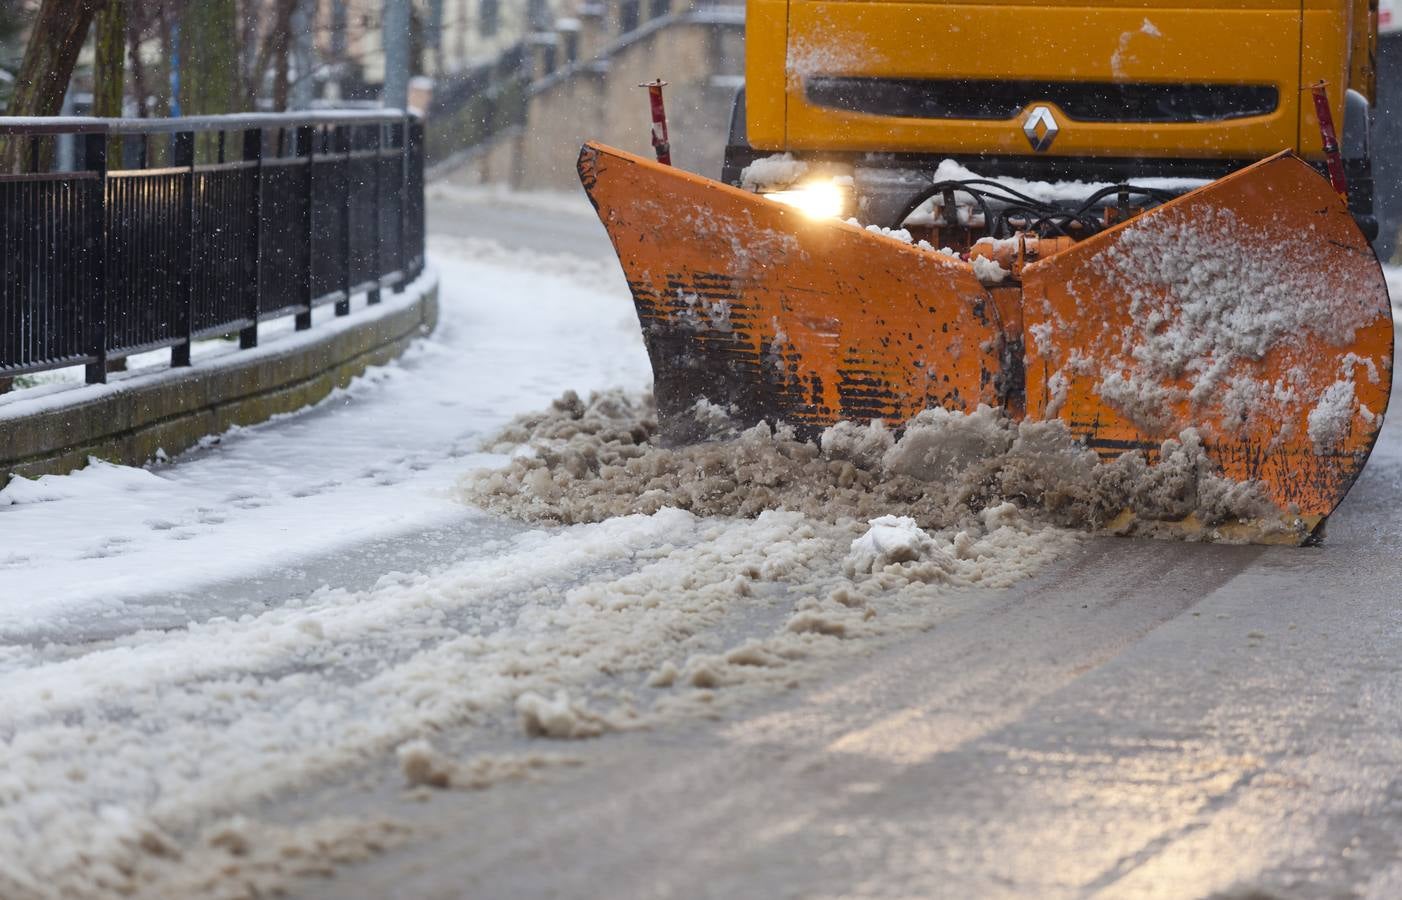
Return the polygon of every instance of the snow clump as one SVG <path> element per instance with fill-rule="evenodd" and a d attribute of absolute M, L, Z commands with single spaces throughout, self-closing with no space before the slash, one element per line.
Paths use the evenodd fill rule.
<path fill-rule="evenodd" d="M 396 755 L 406 782 L 411 787 L 423 787 L 483 790 L 502 782 L 523 780 L 532 777 L 536 772 L 552 766 L 576 766 L 583 763 L 579 758 L 538 754 L 510 755 L 483 754 L 464 762 L 452 758 L 435 748 L 429 740 L 420 738 L 405 743 L 397 749 Z"/>
<path fill-rule="evenodd" d="M 917 244 L 909 230 L 902 228 L 894 229 L 876 224 L 865 224 L 855 217 L 850 217 L 844 221 L 850 225 L 862 228 L 867 232 L 891 238 L 906 244 Z M 917 245 L 924 249 L 934 250 L 928 242 L 922 241 Z"/>
<path fill-rule="evenodd" d="M 744 169 L 741 174 L 741 184 L 744 189 L 756 191 L 788 187 L 808 172 L 808 163 L 795 159 L 791 153 L 783 153 L 757 159 Z"/>
<path fill-rule="evenodd" d="M 980 256 L 975 256 L 970 259 L 975 276 L 983 284 L 1000 284 L 1011 274 L 1009 270 L 1005 269 L 995 260 Z"/>
<path fill-rule="evenodd" d="M 565 691 L 558 691 L 552 699 L 533 692 L 524 693 L 516 700 L 516 708 L 525 731 L 528 735 L 561 739 L 574 739 L 598 736 L 608 729 L 609 723 L 605 718 L 591 711 L 581 703 L 573 702 Z"/>
<path fill-rule="evenodd" d="M 1345 438 L 1359 405 L 1357 401 L 1355 384 L 1352 380 L 1340 379 L 1326 388 L 1307 418 L 1308 433 L 1318 452 L 1325 452 Z"/>
<path fill-rule="evenodd" d="M 847 561 L 848 571 L 852 573 L 870 573 L 888 565 L 915 561 L 929 556 L 935 547 L 935 542 L 909 517 L 888 515 L 871 520 L 869 531 L 853 541 Z"/>

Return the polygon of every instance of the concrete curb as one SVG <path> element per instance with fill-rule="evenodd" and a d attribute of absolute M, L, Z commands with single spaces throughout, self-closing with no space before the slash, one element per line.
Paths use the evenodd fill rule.
<path fill-rule="evenodd" d="M 202 437 L 223 432 L 234 425 L 250 425 L 315 404 L 372 366 L 385 364 L 403 353 L 415 339 L 431 332 L 438 322 L 438 275 L 430 269 L 405 290 L 408 297 L 387 294 L 382 306 L 357 310 L 351 317 L 320 325 L 291 339 L 275 340 L 252 350 L 235 352 L 185 369 L 163 371 L 80 392 L 71 403 L 37 402 L 35 411 L 0 409 L 0 488 L 15 475 L 65 474 L 85 465 L 90 456 L 125 465 L 140 465 L 155 457 L 159 449 L 172 456 L 196 444 Z"/>

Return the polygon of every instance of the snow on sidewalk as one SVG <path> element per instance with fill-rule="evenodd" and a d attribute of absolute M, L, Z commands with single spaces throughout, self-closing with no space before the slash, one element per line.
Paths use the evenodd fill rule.
<path fill-rule="evenodd" d="M 275 571 L 305 558 L 380 537 L 461 521 L 475 515 L 449 496 L 453 483 L 464 470 L 491 461 L 479 453 L 480 438 L 517 413 L 541 406 L 567 388 L 643 387 L 651 376 L 625 286 L 612 265 L 574 258 L 512 251 L 481 241 L 433 241 L 430 254 L 441 278 L 439 330 L 389 366 L 376 368 L 312 409 L 262 426 L 235 429 L 176 462 L 143 470 L 103 464 L 69 475 L 19 482 L 0 491 L 0 642 L 60 637 L 66 630 L 99 622 L 111 631 L 141 627 L 145 616 L 161 614 L 152 624 L 167 624 L 172 611 L 124 601 Z"/>

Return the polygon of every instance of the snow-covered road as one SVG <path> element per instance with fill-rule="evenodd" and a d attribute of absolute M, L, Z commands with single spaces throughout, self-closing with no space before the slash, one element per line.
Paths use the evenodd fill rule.
<path fill-rule="evenodd" d="M 233 430 L 172 464 L 137 469 L 99 464 L 68 476 L 17 484 L 0 492 L 0 640 L 83 640 L 143 628 L 173 627 L 214 615 L 236 616 L 263 608 L 258 579 L 288 579 L 307 561 L 405 533 L 448 528 L 471 532 L 474 515 L 447 493 L 464 470 L 491 462 L 479 453 L 482 438 L 515 414 L 538 408 L 571 387 L 584 391 L 619 385 L 642 386 L 650 372 L 630 310 L 618 298 L 622 278 L 602 262 L 503 249 L 495 244 L 448 238 L 433 244 L 445 311 L 439 333 L 415 345 L 399 364 L 375 369 L 313 409 L 260 427 Z M 347 584 L 339 573 L 311 573 L 338 586 Z"/>
<path fill-rule="evenodd" d="M 448 237 L 434 240 L 430 256 L 441 285 L 442 325 L 395 364 L 376 369 L 314 408 L 259 427 L 236 429 L 175 461 L 140 469 L 97 463 L 70 476 L 13 481 L 0 499 L 0 897 L 69 889 L 105 895 L 120 842 L 149 831 L 155 815 L 165 829 L 205 825 L 213 809 L 236 809 L 263 793 L 291 787 L 372 747 L 389 747 L 422 729 L 355 699 L 366 678 L 416 647 L 444 631 L 420 589 L 427 576 L 394 574 L 457 567 L 512 605 L 523 606 L 529 587 L 565 580 L 644 544 L 696 527 L 664 518 L 631 527 L 639 536 L 614 535 L 538 560 L 540 537 L 520 537 L 527 528 L 476 512 L 451 495 L 463 472 L 505 460 L 481 452 L 482 439 L 518 413 L 545 406 L 564 390 L 644 385 L 650 373 L 619 275 L 603 261 L 506 249 L 497 243 Z M 338 673 L 311 689 L 303 669 L 362 667 L 361 678 Z M 386 608 L 343 590 L 378 586 L 395 597 Z M 335 607 L 356 611 L 327 634 L 314 620 Z M 490 632 L 492 619 L 480 613 L 468 628 Z M 389 607 L 419 606 L 407 621 Z"/>
<path fill-rule="evenodd" d="M 1079 538 L 992 515 L 923 579 L 855 578 L 847 551 L 861 530 L 784 512 L 736 522 L 669 510 L 543 530 L 476 510 L 462 501 L 460 478 L 508 459 L 481 447 L 512 415 L 544 408 L 565 389 L 642 388 L 650 373 L 621 277 L 599 249 L 586 208 L 445 192 L 430 213 L 443 226 L 430 247 L 442 284 L 442 326 L 432 338 L 310 411 L 229 435 L 174 462 L 143 470 L 101 466 L 1 494 L 0 572 L 0 898 L 256 896 L 277 889 L 321 897 L 597 896 L 873 896 L 1198 897 L 1257 888 L 1279 897 L 1395 897 L 1402 882 L 1402 795 L 1395 764 L 1402 747 L 1402 625 L 1395 586 L 1402 579 L 1402 437 L 1393 425 L 1320 550 L 1213 547 Z M 474 238 L 488 209 L 534 249 Z"/>

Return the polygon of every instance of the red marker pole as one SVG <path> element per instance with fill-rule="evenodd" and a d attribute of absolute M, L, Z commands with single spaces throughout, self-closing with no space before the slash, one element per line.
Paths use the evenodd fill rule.
<path fill-rule="evenodd" d="M 645 87 L 649 91 L 652 121 L 652 131 L 651 140 L 658 162 L 665 165 L 671 165 L 670 145 L 662 89 L 667 83 L 659 78 L 653 82 L 641 84 L 638 87 Z"/>
<path fill-rule="evenodd" d="M 1347 182 L 1327 95 L 1325 81 L 1319 81 L 1311 86 L 1315 109 L 1319 124 L 1324 152 L 1326 156 L 1329 179 L 1334 190 L 1347 202 L 1348 198 Z"/>

